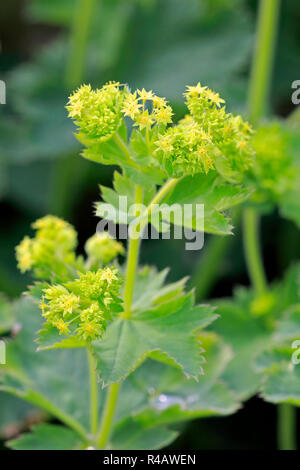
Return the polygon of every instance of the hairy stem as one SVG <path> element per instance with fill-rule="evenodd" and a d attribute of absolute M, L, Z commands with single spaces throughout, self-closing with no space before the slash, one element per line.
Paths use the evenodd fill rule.
<path fill-rule="evenodd" d="M 129 243 L 127 264 L 124 301 L 124 318 L 130 318 L 135 275 L 138 262 L 138 255 L 142 230 L 147 222 L 147 218 L 151 213 L 152 210 L 177 183 L 179 179 L 170 179 L 162 186 L 148 206 L 146 210 L 143 214 L 139 214 L 144 218 L 141 223 L 137 222 L 131 224 L 131 230 L 135 229 L 136 232 L 135 237 L 129 237 Z M 142 189 L 137 185 L 136 190 L 135 204 L 142 204 Z"/>
<path fill-rule="evenodd" d="M 271 79 L 278 24 L 280 5 L 280 0 L 260 0 L 258 19 L 257 26 L 256 42 L 250 82 L 248 102 L 249 116 L 250 121 L 255 125 L 265 113 Z"/>
<path fill-rule="evenodd" d="M 137 266 L 140 241 L 140 237 L 129 239 L 129 245 L 127 255 L 127 262 L 124 298 L 124 306 L 125 316 L 129 319 L 132 300 L 134 284 Z M 97 440 L 97 447 L 101 449 L 105 449 L 109 438 L 113 421 L 120 385 L 121 384 L 112 384 L 109 388 L 107 395 Z M 135 204 L 142 204 L 143 200 L 143 188 L 137 185 L 135 192 Z"/>
<path fill-rule="evenodd" d="M 252 283 L 258 295 L 264 294 L 267 290 L 267 283 L 264 271 L 259 241 L 259 221 L 257 212 L 251 208 L 245 208 L 243 215 L 243 227 L 245 256 L 249 275 Z"/>
<path fill-rule="evenodd" d="M 98 387 L 97 380 L 96 365 L 96 361 L 92 352 L 90 348 L 87 348 L 88 360 L 89 365 L 90 387 L 90 423 L 91 435 L 96 436 L 98 428 Z"/>
<path fill-rule="evenodd" d="M 293 405 L 287 404 L 282 404 L 277 407 L 278 411 L 278 427 L 277 425 L 278 435 L 277 437 L 278 441 L 278 450 L 297 450 L 296 439 L 296 409 Z"/>
<path fill-rule="evenodd" d="M 93 16 L 93 12 L 95 4 L 95 0 L 77 0 L 78 4 L 74 14 L 74 18 L 71 32 L 70 45 L 70 51 L 67 64 L 65 80 L 67 86 L 71 89 L 79 85 L 83 78 L 84 62 L 90 26 Z"/>

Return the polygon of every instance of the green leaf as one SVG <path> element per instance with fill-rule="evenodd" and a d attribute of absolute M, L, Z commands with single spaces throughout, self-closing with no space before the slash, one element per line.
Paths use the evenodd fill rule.
<path fill-rule="evenodd" d="M 151 214 L 147 220 L 153 224 L 157 229 L 161 230 L 161 222 L 156 223 L 157 216 L 160 212 L 162 220 L 175 225 L 184 226 L 190 229 L 202 231 L 204 226 L 205 232 L 223 235 L 231 234 L 232 227 L 228 218 L 222 212 L 245 201 L 250 196 L 250 191 L 237 185 L 226 184 L 213 172 L 207 175 L 200 174 L 185 177 L 179 181 L 173 190 L 161 202 L 156 208 L 152 210 Z M 96 206 L 96 214 L 108 220 L 112 220 L 116 223 L 131 223 L 134 219 L 133 212 L 128 210 L 133 203 L 133 186 L 130 192 L 124 190 L 120 193 L 109 188 L 105 188 L 101 187 L 103 200 L 112 206 L 115 210 L 113 210 L 105 204 L 99 202 Z M 204 219 L 195 208 L 197 204 L 204 204 Z M 119 200 L 119 196 L 126 196 L 128 203 L 120 207 Z M 135 220 L 146 221 L 145 217 L 141 216 Z M 146 197 L 144 203 L 146 205 L 151 201 Z M 187 211 L 187 203 L 189 206 L 190 211 Z"/>
<path fill-rule="evenodd" d="M 11 438 L 18 434 L 31 423 L 39 421 L 46 417 L 35 407 L 14 396 L 4 392 L 0 392 L 0 407 L 1 411 L 0 434 L 0 438 L 5 439 Z"/>
<path fill-rule="evenodd" d="M 245 4 L 230 9 L 230 14 L 221 14 L 217 22 L 205 23 L 201 13 L 201 3 L 197 0 L 193 0 L 184 3 L 180 0 L 166 0 L 162 2 L 158 2 L 147 22 L 141 21 L 136 26 L 136 30 L 131 44 L 135 49 L 126 78 L 129 83 L 140 88 L 152 89 L 162 96 L 166 96 L 177 104 L 183 91 L 183 84 L 193 84 L 200 80 L 203 85 L 210 84 L 211 88 L 216 90 L 228 99 L 231 106 L 236 103 L 240 104 L 245 97 L 246 85 L 240 74 L 247 62 L 251 50 L 253 25 Z M 139 46 L 134 46 L 133 41 Z"/>
<path fill-rule="evenodd" d="M 295 190 L 289 191 L 279 203 L 279 209 L 282 216 L 292 221 L 300 228 L 300 176 L 299 179 L 296 184 L 297 184 Z"/>
<path fill-rule="evenodd" d="M 12 440 L 7 443 L 8 447 L 17 450 L 65 450 L 80 449 L 84 448 L 83 442 L 74 431 L 62 426 L 50 424 L 39 424 L 41 425 L 34 426 L 30 432 L 23 434 L 16 439 Z"/>
<path fill-rule="evenodd" d="M 128 413 L 131 413 L 146 425 L 153 426 L 161 425 L 165 426 L 187 420 L 205 417 L 230 414 L 237 410 L 240 405 L 238 400 L 221 378 L 232 358 L 232 352 L 230 347 L 224 344 L 220 338 L 213 334 L 205 334 L 201 337 L 206 353 L 207 362 L 203 365 L 205 374 L 197 382 L 186 379 L 180 369 L 148 359 L 138 368 L 134 371 L 122 385 L 121 399 L 117 409 L 116 422 L 127 421 Z"/>
<path fill-rule="evenodd" d="M 237 185 L 226 184 L 213 172 L 207 175 L 201 174 L 185 177 L 179 181 L 172 192 L 163 199 L 162 204 L 166 203 L 170 206 L 175 205 L 179 205 L 178 218 L 176 212 L 174 216 L 174 224 L 183 225 L 191 229 L 198 230 L 202 230 L 203 226 L 205 232 L 218 234 L 222 235 L 231 234 L 232 227 L 229 222 L 229 220 L 222 212 L 245 201 L 250 196 L 250 191 Z M 184 213 L 184 204 L 190 204 L 193 208 L 190 218 L 183 220 L 182 215 Z M 195 217 L 196 211 L 196 204 L 204 204 L 204 221 L 200 218 Z"/>
<path fill-rule="evenodd" d="M 111 323 L 100 341 L 92 342 L 96 355 L 100 379 L 104 385 L 122 380 L 154 350 L 162 351 L 173 359 L 184 371 L 186 375 L 196 378 L 202 373 L 201 363 L 203 363 L 203 358 L 200 354 L 201 350 L 195 337 L 194 332 L 204 327 L 213 321 L 217 316 L 213 314 L 214 308 L 204 305 L 194 307 L 194 295 L 190 293 L 171 300 L 143 312 L 133 312 L 130 319 L 120 318 Z"/>
<path fill-rule="evenodd" d="M 7 342 L 7 363 L 1 370 L 1 389 L 33 404 L 66 423 L 81 436 L 85 436 L 89 423 L 89 413 L 86 407 L 89 397 L 88 363 L 86 352 L 83 348 L 70 350 L 66 349 L 37 352 L 34 341 L 36 333 L 40 328 L 42 319 L 38 308 L 28 297 L 20 301 L 16 310 L 16 316 L 20 329 L 19 333 L 11 340 Z"/>
<path fill-rule="evenodd" d="M 42 328 L 38 333 L 38 337 L 36 341 L 38 345 L 38 351 L 56 349 L 77 348 L 81 348 L 85 346 L 85 343 L 79 340 L 74 336 L 71 335 L 67 338 L 62 339 L 61 335 L 59 335 L 57 328 L 52 325 L 45 323 Z"/>
<path fill-rule="evenodd" d="M 299 365 L 292 366 L 294 365 L 290 361 L 274 364 L 269 372 L 267 372 L 262 388 L 261 395 L 266 401 L 273 403 L 288 403 L 296 406 L 300 406 L 300 369 Z"/>
<path fill-rule="evenodd" d="M 149 360 L 141 366 L 123 382 L 114 422 L 110 446 L 114 448 L 160 448 L 175 439 L 176 432 L 166 429 L 167 424 L 197 417 L 231 413 L 239 406 L 235 397 L 219 379 L 231 358 L 230 348 L 224 346 L 220 339 L 205 335 L 200 338 L 207 352 L 208 363 L 204 365 L 205 375 L 197 382 L 186 379 L 180 367 L 175 368 L 163 363 Z M 21 329 L 8 344 L 7 353 L 7 365 L 1 371 L 2 389 L 22 399 L 34 404 L 65 424 L 69 429 L 60 427 L 54 431 L 61 434 L 61 439 L 57 440 L 47 427 L 38 427 L 33 430 L 33 434 L 26 434 L 10 445 L 16 448 L 58 448 L 83 448 L 87 445 L 85 436 L 89 427 L 89 409 L 86 405 L 89 400 L 89 387 L 88 366 L 85 352 L 81 349 L 36 352 L 34 341 L 35 333 L 42 323 L 38 309 L 29 298 L 20 300 L 17 312 L 17 319 Z M 177 398 L 181 396 L 181 401 L 168 401 L 162 410 L 158 398 L 161 394 L 174 394 Z M 167 293 L 173 302 L 181 288 L 175 282 Z M 152 290 L 155 297 L 161 299 L 160 294 L 166 290 L 162 285 L 163 279 L 161 274 L 161 281 Z M 99 386 L 99 417 L 102 413 L 106 392 Z M 146 274 L 142 272 L 143 281 L 157 275 L 153 270 L 146 270 Z M 205 320 L 202 315 L 197 321 L 197 325 Z M 132 434 L 125 433 L 126 426 L 132 430 Z M 138 288 L 143 288 L 142 282 Z M 205 321 L 211 321 L 211 316 Z M 192 296 L 188 295 L 186 300 Z"/>
<path fill-rule="evenodd" d="M 116 223 L 129 223 L 135 218 L 129 212 L 130 207 L 134 204 L 135 198 L 135 185 L 132 180 L 116 171 L 114 174 L 113 189 L 102 186 L 100 187 L 104 203 L 102 202 L 96 204 L 96 215 L 112 221 Z M 149 189 L 144 189 L 144 204 L 147 206 L 155 195 L 155 186 L 151 185 Z M 114 207 L 115 211 L 111 211 L 107 206 L 107 204 Z M 122 197 L 124 202 L 124 208 L 120 202 L 120 197 Z"/>
<path fill-rule="evenodd" d="M 35 21 L 42 22 L 49 24 L 59 25 L 63 26 L 68 25 L 72 22 L 73 15 L 72 14 L 73 5 L 73 0 L 32 0 L 26 6 L 26 12 L 29 17 Z"/>
<path fill-rule="evenodd" d="M 260 317 L 258 318 L 251 313 L 251 304 L 255 298 L 253 294 L 245 289 L 241 289 L 235 292 L 235 296 L 233 300 L 221 300 L 215 302 L 217 306 L 220 317 L 214 329 L 223 339 L 227 343 L 231 345 L 235 356 L 224 373 L 223 379 L 234 392 L 240 397 L 244 399 L 248 398 L 257 392 L 261 382 L 262 375 L 253 369 L 254 358 L 270 344 L 272 330 L 270 331 L 265 323 L 265 319 Z"/>
<path fill-rule="evenodd" d="M 166 302 L 183 294 L 183 292 L 187 278 L 184 278 L 174 283 L 164 285 L 165 280 L 168 273 L 168 268 L 158 273 L 156 269 L 152 267 L 146 266 L 139 270 L 136 277 L 132 306 L 132 310 L 136 312 L 143 311 L 151 306 Z"/>
<path fill-rule="evenodd" d="M 214 302 L 217 306 L 220 319 L 214 324 L 214 329 L 233 349 L 234 357 L 224 374 L 223 378 L 231 389 L 240 397 L 245 399 L 253 395 L 260 389 L 264 376 L 263 367 L 257 367 L 257 359 L 263 352 L 279 346 L 282 341 L 289 337 L 291 326 L 297 316 L 293 304 L 299 304 L 299 284 L 300 280 L 299 273 L 300 267 L 296 265 L 291 267 L 287 272 L 281 284 L 275 284 L 269 288 L 269 293 L 261 297 L 257 297 L 253 291 L 242 288 L 236 290 L 233 299 L 218 300 Z M 295 336 L 299 330 L 295 329 Z"/>

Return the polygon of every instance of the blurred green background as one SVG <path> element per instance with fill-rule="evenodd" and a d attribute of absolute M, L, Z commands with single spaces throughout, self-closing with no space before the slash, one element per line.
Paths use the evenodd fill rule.
<path fill-rule="evenodd" d="M 99 87 L 108 80 L 117 80 L 130 86 L 149 89 L 170 100 L 179 118 L 184 114 L 181 95 L 186 85 L 200 82 L 219 92 L 226 100 L 228 108 L 246 114 L 247 89 L 253 48 L 257 0 L 11 0 L 0 5 L 1 58 L 0 79 L 6 81 L 7 105 L 0 105 L 0 200 L 1 222 L 0 245 L 0 291 L 12 298 L 19 296 L 30 280 L 17 272 L 13 248 L 28 231 L 30 222 L 47 213 L 62 216 L 75 225 L 79 235 L 81 249 L 86 238 L 93 234 L 97 223 L 92 206 L 99 197 L 99 184 L 110 185 L 114 168 L 99 166 L 79 157 L 80 147 L 73 135 L 74 130 L 64 107 L 71 91 L 83 82 Z M 188 425 L 173 447 L 184 449 L 276 448 L 275 408 L 255 397 L 232 417 L 196 421 Z M 270 113 L 285 117 L 294 109 L 291 100 L 291 83 L 300 77 L 300 0 L 286 0 L 282 3 L 279 36 L 272 84 Z M 267 273 L 270 280 L 276 279 L 291 262 L 300 255 L 299 233 L 293 224 L 273 213 L 263 218 L 262 239 Z M 191 276 L 190 286 L 195 283 L 209 239 L 207 235 L 203 251 L 197 253 L 184 251 L 182 241 L 144 241 L 141 262 L 171 267 L 169 279 L 178 279 L 184 275 Z M 236 284 L 248 284 L 239 226 L 225 256 L 218 260 L 217 277 L 207 294 L 211 297 L 229 296 Z"/>

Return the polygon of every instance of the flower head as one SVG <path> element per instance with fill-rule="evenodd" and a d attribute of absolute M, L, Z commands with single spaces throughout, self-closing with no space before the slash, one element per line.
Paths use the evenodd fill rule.
<path fill-rule="evenodd" d="M 72 226 L 63 220 L 54 216 L 49 215 L 35 221 L 31 226 L 37 231 L 34 238 L 25 237 L 16 248 L 16 255 L 19 269 L 23 272 L 33 269 L 36 276 L 47 279 L 52 276 L 52 271 L 56 268 L 62 276 L 67 275 L 66 263 L 76 266 L 75 250 L 77 243 L 77 236 L 76 232 Z"/>
<path fill-rule="evenodd" d="M 173 112 L 171 107 L 167 103 L 165 99 L 157 96 L 151 91 L 147 91 L 143 88 L 142 90 L 138 90 L 133 93 L 129 93 L 124 100 L 122 110 L 125 116 L 129 116 L 134 122 L 134 126 L 138 126 L 140 130 L 147 129 L 149 130 L 154 124 L 161 124 L 165 126 L 172 122 L 172 118 Z"/>
<path fill-rule="evenodd" d="M 91 259 L 95 259 L 96 261 L 100 261 L 106 264 L 115 258 L 120 254 L 123 255 L 125 252 L 123 245 L 119 242 L 113 239 L 108 232 L 103 232 L 99 234 L 97 233 L 87 240 L 85 246 L 85 250 L 88 255 Z"/>
<path fill-rule="evenodd" d="M 210 136 L 203 131 L 201 127 L 194 121 L 190 119 L 184 119 L 177 125 L 168 129 L 164 134 L 160 135 L 155 144 L 157 148 L 156 152 L 159 160 L 169 174 L 174 177 L 179 177 L 183 175 L 192 175 L 198 173 L 205 173 L 214 168 L 214 154 L 215 150 Z"/>
<path fill-rule="evenodd" d="M 16 253 L 17 265 L 21 272 L 23 273 L 30 270 L 34 264 L 34 260 L 32 254 L 32 241 L 27 235 L 16 248 Z"/>
<path fill-rule="evenodd" d="M 227 113 L 224 105 L 225 101 L 216 93 L 199 83 L 195 86 L 188 86 L 185 94 L 187 107 L 193 120 L 198 123 L 205 133 L 210 136 L 211 142 L 215 149 L 212 158 L 217 157 L 215 167 L 226 179 L 241 179 L 245 171 L 253 164 L 254 152 L 250 142 L 252 133 L 252 127 L 239 116 L 234 116 L 230 113 Z"/>
<path fill-rule="evenodd" d="M 43 295 L 40 303 L 40 307 L 47 324 L 51 325 L 57 329 L 61 335 L 74 336 L 81 341 L 88 342 L 101 337 L 106 327 L 106 312 L 110 309 L 113 302 L 120 303 L 119 294 L 120 280 L 116 269 L 105 268 L 96 272 L 89 272 L 80 274 L 80 277 L 71 282 L 60 284 L 51 285 L 43 289 Z"/>
<path fill-rule="evenodd" d="M 95 142 L 103 142 L 109 140 L 117 131 L 121 124 L 123 117 L 121 111 L 126 93 L 126 89 L 118 82 L 109 82 L 101 88 L 96 90 L 92 90 L 90 85 L 83 85 L 69 97 L 68 103 L 66 107 L 69 113 L 69 117 L 75 120 L 75 123 L 78 127 L 81 135 L 84 140 Z"/>
<path fill-rule="evenodd" d="M 253 143 L 256 153 L 256 158 L 253 167 L 249 170 L 250 177 L 255 183 L 257 188 L 260 193 L 267 193 L 267 198 L 275 200 L 283 194 L 294 187 L 296 183 L 296 176 L 298 172 L 295 164 L 293 160 L 293 132 L 278 122 L 275 122 L 261 126 L 253 137 Z"/>

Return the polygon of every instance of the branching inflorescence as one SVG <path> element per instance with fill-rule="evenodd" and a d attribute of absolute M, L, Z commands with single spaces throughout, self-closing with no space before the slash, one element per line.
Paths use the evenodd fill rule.
<path fill-rule="evenodd" d="M 121 282 L 117 269 L 113 267 L 103 266 L 124 252 L 123 246 L 111 238 L 108 233 L 96 234 L 86 242 L 86 250 L 88 257 L 86 261 L 81 257 L 76 256 L 77 235 L 75 229 L 68 223 L 63 220 L 53 216 L 47 216 L 38 220 L 31 226 L 37 230 L 34 238 L 25 237 L 15 250 L 19 267 L 22 272 L 32 269 L 36 278 L 49 281 L 54 283 L 42 286 L 40 308 L 48 326 L 56 327 L 60 335 L 73 336 L 86 343 L 102 336 L 106 326 L 107 319 L 111 319 L 111 312 L 119 309 L 119 291 Z M 93 271 L 88 269 L 92 267 Z"/>
<path fill-rule="evenodd" d="M 226 112 L 223 98 L 199 84 L 187 87 L 185 95 L 188 114 L 177 123 L 173 123 L 173 110 L 166 100 L 144 89 L 131 92 L 128 87 L 117 82 L 109 82 L 99 89 L 93 91 L 90 85 L 83 85 L 70 96 L 67 109 L 77 128 L 76 137 L 86 146 L 82 156 L 99 163 L 118 165 L 123 173 L 115 173 L 114 189 L 103 188 L 106 198 L 114 207 L 120 195 L 126 195 L 135 205 L 133 212 L 126 213 L 138 234 L 137 238 L 129 235 L 126 269 L 117 265 L 116 257 L 124 254 L 123 245 L 110 237 L 108 233 L 94 234 L 85 244 L 86 258 L 76 254 L 77 242 L 76 232 L 70 224 L 54 216 L 46 216 L 32 224 L 37 233 L 33 238 L 25 237 L 15 251 L 21 272 L 32 271 L 37 281 L 27 293 L 38 302 L 45 323 L 38 340 L 39 349 L 74 348 L 87 347 L 90 367 L 91 416 L 93 441 L 98 448 L 105 448 L 110 435 L 120 384 L 147 357 L 154 353 L 154 359 L 165 362 L 166 357 L 170 367 L 176 367 L 188 377 L 198 378 L 202 374 L 203 350 L 199 345 L 199 331 L 217 318 L 212 307 L 208 305 L 195 306 L 194 292 L 184 292 L 184 281 L 163 287 L 163 276 L 155 271 L 138 271 L 138 256 L 142 230 L 155 207 L 171 196 L 173 207 L 180 211 L 173 217 L 177 223 L 199 231 L 198 219 L 181 217 L 187 196 L 194 209 L 198 202 L 206 205 L 206 231 L 223 235 L 230 234 L 232 227 L 223 211 L 244 201 L 251 194 L 243 184 L 255 156 L 251 144 L 251 127 L 239 117 Z M 97 379 L 95 368 L 103 385 L 110 385 L 99 430 L 97 435 Z M 102 216 L 101 202 L 97 207 L 97 215 Z M 122 217 L 116 216 L 115 223 L 121 223 Z M 135 207 L 143 205 L 142 213 Z"/>

